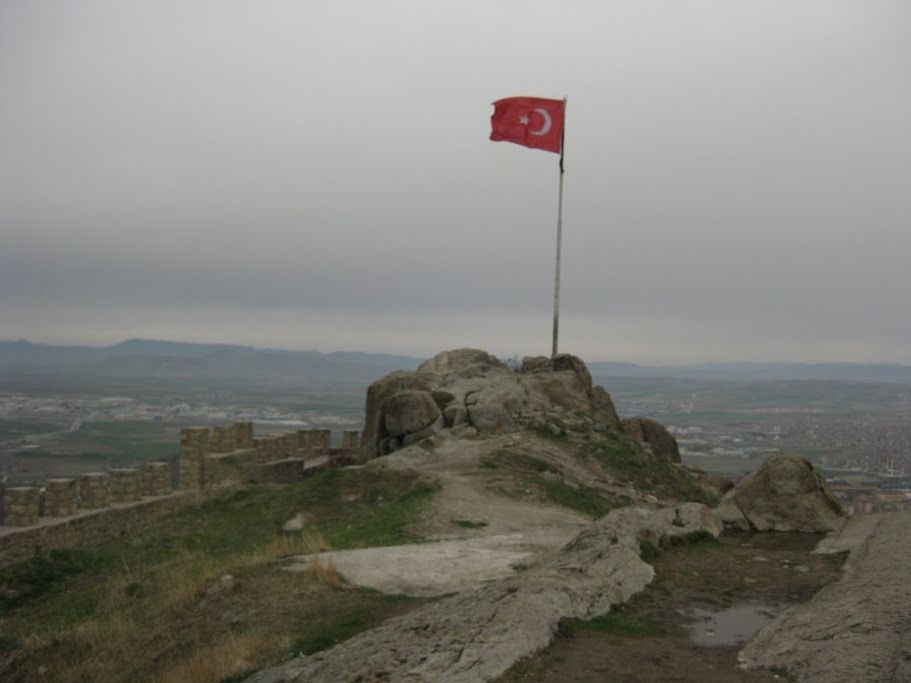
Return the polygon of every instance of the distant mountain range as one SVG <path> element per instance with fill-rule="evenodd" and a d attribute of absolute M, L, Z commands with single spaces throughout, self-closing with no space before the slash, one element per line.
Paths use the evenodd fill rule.
<path fill-rule="evenodd" d="M 68 379 L 131 380 L 205 380 L 283 386 L 343 383 L 364 383 L 372 381 L 395 369 L 415 369 L 422 359 L 405 356 L 351 352 L 322 353 L 314 351 L 291 351 L 222 344 L 208 344 L 152 340 L 132 339 L 110 347 L 58 346 L 31 343 L 26 341 L 0 342 L 0 382 L 4 377 L 18 379 L 59 377 Z"/>
<path fill-rule="evenodd" d="M 61 377 L 72 379 L 155 380 L 218 380 L 230 382 L 283 386 L 344 383 L 368 383 L 394 370 L 416 368 L 422 360 L 414 356 L 352 352 L 291 351 L 224 344 L 208 344 L 154 340 L 132 339 L 110 347 L 62 346 L 36 344 L 26 341 L 0 342 L 0 380 Z M 728 363 L 656 367 L 610 362 L 590 362 L 589 368 L 593 375 L 600 377 L 661 378 L 743 381 L 825 380 L 854 382 L 911 383 L 911 366 L 891 364 Z"/>
<path fill-rule="evenodd" d="M 867 364 L 833 363 L 814 364 L 800 363 L 769 363 L 745 362 L 656 367 L 626 363 L 596 362 L 587 364 L 592 374 L 600 377 L 667 378 L 725 381 L 797 381 L 804 380 L 883 383 L 911 383 L 911 366 L 896 364 Z"/>

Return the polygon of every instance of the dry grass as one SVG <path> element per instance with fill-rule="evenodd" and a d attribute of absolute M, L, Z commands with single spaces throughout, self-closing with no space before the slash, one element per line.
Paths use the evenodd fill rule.
<path fill-rule="evenodd" d="M 115 678 L 114 672 L 118 662 L 128 660 L 142 639 L 140 632 L 130 615 L 122 613 L 114 613 L 103 618 L 93 619 L 82 623 L 64 638 L 60 638 L 60 644 L 65 648 L 67 655 L 63 657 L 55 657 L 53 662 L 46 672 L 46 679 L 61 683 L 82 683 L 111 680 Z"/>
<path fill-rule="evenodd" d="M 338 572 L 336 567 L 332 559 L 322 557 L 321 555 L 313 555 L 304 575 L 316 582 L 331 588 L 342 589 L 345 584 Z"/>
<path fill-rule="evenodd" d="M 199 647 L 189 656 L 179 661 L 168 670 L 157 680 L 161 683 L 216 683 L 228 677 L 249 672 L 261 658 L 263 653 L 273 649 L 272 639 L 261 633 L 247 633 L 242 635 L 230 635 L 220 642 Z"/>
<path fill-rule="evenodd" d="M 4 615 L 3 627 L 17 639 L 0 663 L 0 681 L 18 683 L 40 680 L 50 683 L 111 683 L 131 680 L 200 681 L 221 680 L 277 662 L 292 652 L 315 652 L 340 642 L 386 617 L 410 608 L 412 601 L 348 589 L 328 555 L 330 544 L 344 547 L 399 542 L 410 538 L 404 530 L 434 491 L 415 487 L 409 478 L 332 472 L 292 487 L 242 490 L 208 502 L 201 509 L 173 514 L 134 538 L 114 541 L 89 552 L 49 557 L 33 571 L 44 581 L 27 605 Z M 311 501 L 315 512 L 305 516 L 303 533 L 275 533 L 301 498 Z M 363 489 L 369 493 L 364 500 L 391 501 L 383 504 L 360 503 L 371 515 L 356 515 L 346 495 Z M 283 558 L 308 555 L 311 565 L 302 572 L 285 572 Z M 225 573 L 235 577 L 233 590 L 208 593 L 208 589 Z"/>
<path fill-rule="evenodd" d="M 287 556 L 310 555 L 310 564 L 299 576 L 307 584 L 315 583 L 330 589 L 343 589 L 345 584 L 332 561 L 320 554 L 330 549 L 327 540 L 317 532 L 291 536 L 281 536 L 257 550 L 220 560 L 200 553 L 184 552 L 153 567 L 124 567 L 124 571 L 98 608 L 97 616 L 83 622 L 58 640 L 60 649 L 46 671 L 47 680 L 63 683 L 92 683 L 116 680 L 120 662 L 128 661 L 150 635 L 134 622 L 135 598 L 131 593 L 137 585 L 142 585 L 144 605 L 152 610 L 143 617 L 170 623 L 184 619 L 204 597 L 207 589 L 219 576 L 257 568 Z M 199 683 L 220 680 L 249 670 L 274 656 L 277 646 L 274 637 L 266 637 L 257 631 L 239 635 L 231 634 L 216 644 L 201 644 L 187 656 L 170 664 L 160 680 L 164 682 Z M 30 649 L 37 652 L 50 646 L 44 640 L 36 638 Z"/>

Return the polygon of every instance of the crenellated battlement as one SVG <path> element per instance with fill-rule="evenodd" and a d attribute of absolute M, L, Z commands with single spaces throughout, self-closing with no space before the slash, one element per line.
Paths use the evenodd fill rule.
<path fill-rule="evenodd" d="M 326 469 L 339 467 L 356 462 L 360 448 L 360 431 L 342 431 L 340 448 L 331 447 L 332 435 L 328 429 L 309 429 L 255 436 L 253 422 L 235 422 L 229 425 L 182 428 L 176 472 L 177 490 L 172 489 L 172 462 L 147 462 L 136 468 L 123 467 L 71 477 L 48 479 L 43 486 L 0 487 L 3 516 L 0 532 L 0 566 L 40 549 L 93 543 L 137 527 L 167 511 L 197 499 L 199 494 L 221 488 L 252 483 L 279 483 L 299 480 Z"/>
<path fill-rule="evenodd" d="M 255 436 L 252 422 L 236 422 L 228 426 L 202 427 L 188 427 L 181 430 L 179 465 L 179 489 L 190 491 L 201 491 L 248 482 L 280 482 L 302 478 L 318 470 L 350 462 L 357 457 L 360 447 L 360 432 L 352 430 L 342 432 L 340 448 L 331 447 L 332 433 L 327 429 L 309 429 Z"/>

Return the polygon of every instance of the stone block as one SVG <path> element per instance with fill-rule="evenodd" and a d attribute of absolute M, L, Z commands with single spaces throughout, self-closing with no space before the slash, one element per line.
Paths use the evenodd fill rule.
<path fill-rule="evenodd" d="M 203 469 L 205 458 L 209 452 L 210 431 L 205 427 L 189 427 L 181 429 L 180 442 L 179 469 L 179 487 L 183 490 L 202 490 L 204 479 Z"/>
<path fill-rule="evenodd" d="M 4 500 L 4 525 L 9 526 L 30 526 L 38 523 L 40 494 L 38 487 L 27 487 L 10 487 L 5 489 Z"/>
<path fill-rule="evenodd" d="M 110 477 L 107 473 L 99 472 L 82 474 L 79 479 L 79 498 L 78 507 L 84 509 L 98 509 L 110 506 Z"/>
<path fill-rule="evenodd" d="M 110 475 L 110 498 L 112 503 L 121 503 L 134 502 L 141 499 L 141 480 L 140 471 L 135 468 L 116 468 L 111 470 Z"/>
<path fill-rule="evenodd" d="M 45 481 L 45 516 L 52 517 L 65 517 L 75 514 L 77 507 L 77 491 L 76 480 L 72 478 L 56 478 Z"/>
<path fill-rule="evenodd" d="M 235 449 L 249 449 L 253 447 L 254 431 L 254 427 L 253 422 L 247 421 L 233 422 L 233 426 L 235 433 Z"/>
<path fill-rule="evenodd" d="M 141 491 L 143 496 L 159 496 L 171 493 L 171 467 L 169 463 L 165 462 L 149 462 L 143 464 L 141 476 Z"/>
<path fill-rule="evenodd" d="M 212 428 L 209 446 L 209 452 L 214 453 L 228 453 L 235 450 L 236 432 L 234 424 L 226 426 L 215 426 Z"/>

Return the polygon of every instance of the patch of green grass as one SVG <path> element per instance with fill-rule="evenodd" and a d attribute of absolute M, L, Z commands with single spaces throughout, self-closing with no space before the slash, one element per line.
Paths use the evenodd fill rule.
<path fill-rule="evenodd" d="M 541 436 L 550 440 L 560 442 L 568 441 L 568 435 L 565 426 L 560 422 L 553 420 L 548 423 L 533 423 L 530 428 Z"/>
<path fill-rule="evenodd" d="M 705 547 L 717 544 L 718 542 L 717 538 L 709 532 L 704 530 L 697 530 L 682 535 L 669 537 L 668 544 L 671 547 L 691 546 L 696 547 Z"/>
<path fill-rule="evenodd" d="M 550 501 L 579 512 L 593 518 L 600 517 L 617 508 L 630 503 L 628 499 L 609 495 L 592 488 L 581 485 L 575 488 L 559 480 L 548 479 L 541 477 L 535 477 L 534 482 Z"/>
<path fill-rule="evenodd" d="M 666 626 L 658 622 L 632 613 L 626 609 L 624 605 L 618 605 L 605 615 L 588 620 L 571 619 L 560 621 L 560 635 L 570 636 L 577 632 L 596 633 L 620 638 L 651 637 L 664 636 L 667 632 Z"/>
<path fill-rule="evenodd" d="M 533 456 L 504 449 L 500 449 L 482 459 L 481 466 L 490 469 L 503 468 L 533 472 L 551 472 L 559 475 L 560 471 L 558 467 L 540 458 Z"/>
<path fill-rule="evenodd" d="M 61 590 L 69 577 L 95 569 L 99 564 L 99 558 L 90 551 L 73 549 L 71 550 L 53 550 L 48 553 L 34 556 L 28 560 L 8 566 L 0 571 L 0 614 Z"/>
<path fill-rule="evenodd" d="M 295 514 L 305 511 L 313 521 L 308 530 L 321 534 L 334 549 L 401 544 L 420 540 L 407 530 L 438 489 L 409 472 L 352 470 L 328 470 L 304 481 L 280 487 L 249 487 L 185 508 L 159 520 L 137 533 L 85 550 L 54 551 L 10 566 L 0 571 L 0 585 L 7 597 L 0 599 L 0 608 L 9 610 L 29 605 L 46 598 L 55 600 L 55 617 L 66 623 L 78 622 L 92 613 L 95 591 L 103 591 L 106 578 L 122 572 L 125 567 L 150 567 L 188 552 L 219 559 L 252 552 L 278 538 L 284 523 Z M 89 575 L 99 575 L 99 582 L 83 591 L 65 591 L 70 582 Z"/>
<path fill-rule="evenodd" d="M 585 455 L 593 458 L 617 477 L 632 484 L 640 491 L 651 492 L 660 497 L 671 498 L 679 500 L 701 502 L 711 505 L 717 504 L 718 498 L 704 490 L 693 473 L 645 450 L 635 441 L 607 431 L 597 440 L 583 446 Z"/>
<path fill-rule="evenodd" d="M 493 469 L 505 469 L 516 473 L 528 484 L 540 491 L 549 501 L 582 513 L 593 518 L 602 516 L 611 510 L 629 503 L 628 499 L 615 497 L 601 492 L 596 489 L 582 485 L 575 487 L 566 483 L 554 475 L 562 475 L 559 467 L 541 458 L 505 449 L 500 449 L 483 458 L 481 462 L 482 467 Z"/>
<path fill-rule="evenodd" d="M 454 519 L 453 522 L 460 527 L 474 529 L 488 527 L 488 523 L 484 521 L 474 521 L 467 519 Z"/>
<path fill-rule="evenodd" d="M 290 649 L 292 655 L 309 655 L 329 648 L 365 630 L 377 625 L 387 611 L 405 603 L 421 601 L 407 596 L 392 596 L 380 594 L 373 591 L 359 591 L 370 599 L 349 602 L 333 610 L 321 614 L 314 618 L 312 614 L 307 620 L 300 623 Z"/>
<path fill-rule="evenodd" d="M 650 540 L 644 540 L 639 543 L 640 551 L 640 557 L 647 562 L 652 562 L 659 558 L 662 553 L 663 548 L 677 548 L 686 547 L 689 551 L 704 552 L 718 545 L 719 541 L 709 532 L 702 530 L 698 530 L 677 536 L 670 536 L 665 539 L 660 546 Z"/>
<path fill-rule="evenodd" d="M 338 521 L 321 523 L 316 527 L 324 536 L 332 548 L 339 549 L 394 545 L 417 542 L 421 539 L 408 530 L 409 525 L 417 520 L 418 511 L 423 509 L 437 491 L 437 487 L 425 486 L 409 492 L 394 500 L 384 503 L 379 503 L 374 507 L 363 507 L 357 515 L 344 514 Z"/>
<path fill-rule="evenodd" d="M 0 441 L 19 439 L 32 435 L 46 434 L 68 428 L 68 424 L 26 420 L 18 420 L 0 419 Z"/>

